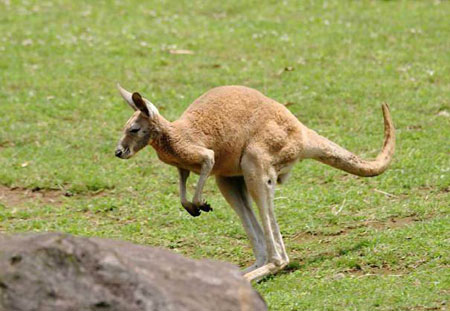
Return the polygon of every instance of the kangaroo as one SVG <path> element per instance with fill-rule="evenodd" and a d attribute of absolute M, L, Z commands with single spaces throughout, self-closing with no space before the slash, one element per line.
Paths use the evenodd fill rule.
<path fill-rule="evenodd" d="M 395 131 L 388 106 L 382 103 L 384 122 L 384 146 L 375 160 L 370 161 L 364 160 L 303 125 L 285 106 L 267 97 L 258 91 L 244 86 L 223 86 L 211 89 L 193 102 L 177 121 L 170 122 L 163 117 L 149 100 L 144 98 L 138 92 L 130 93 L 117 84 L 121 96 L 135 112 L 126 124 L 115 153 L 118 158 L 128 159 L 147 145 L 151 145 L 155 150 L 160 160 L 178 168 L 181 205 L 193 216 L 198 216 L 203 211 L 207 212 L 212 210 L 210 206 L 202 197 L 202 191 L 208 176 L 214 175 L 219 189 L 225 199 L 238 215 L 249 238 L 256 260 L 254 264 L 243 271 L 245 278 L 250 281 L 258 280 L 267 275 L 275 273 L 285 268 L 289 261 L 274 211 L 274 193 L 276 184 L 285 183 L 294 164 L 301 159 L 314 159 L 352 174 L 365 177 L 375 176 L 384 172 L 392 160 L 395 147 Z M 192 201 L 188 200 L 186 194 L 186 183 L 191 171 L 200 175 Z M 262 224 L 258 221 L 252 208 L 252 199 L 256 202 Z"/>

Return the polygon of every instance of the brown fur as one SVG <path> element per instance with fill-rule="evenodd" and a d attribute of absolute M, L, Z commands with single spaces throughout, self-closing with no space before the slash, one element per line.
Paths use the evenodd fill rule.
<path fill-rule="evenodd" d="M 198 173 L 203 159 L 199 154 L 203 148 L 214 150 L 215 162 L 211 174 L 225 176 L 241 176 L 240 160 L 246 149 L 260 148 L 275 166 L 281 166 L 294 160 L 300 156 L 302 148 L 302 134 L 307 130 L 286 108 L 271 99 L 252 89 L 232 86 L 234 87 L 221 87 L 213 89 L 195 101 L 183 114 L 181 118 L 170 124 L 159 115 L 159 122 L 165 125 L 162 129 L 161 138 L 151 143 L 161 160 L 169 164 L 174 164 Z M 198 146 L 198 149 L 192 150 L 192 146 Z M 271 120 L 266 123 L 260 120 Z M 167 146 L 171 147 L 169 151 Z"/>
<path fill-rule="evenodd" d="M 208 175 L 216 175 L 218 184 L 229 202 L 250 228 L 248 232 L 256 253 L 265 258 L 264 266 L 257 265 L 249 273 L 248 279 L 254 279 L 278 270 L 287 264 L 288 260 L 273 212 L 273 191 L 275 183 L 284 181 L 296 160 L 311 158 L 359 176 L 374 176 L 382 173 L 388 166 L 393 156 L 395 145 L 395 133 L 388 107 L 383 104 L 383 112 L 385 124 L 385 142 L 382 151 L 374 161 L 363 160 L 355 155 L 304 126 L 286 107 L 253 89 L 241 86 L 224 86 L 212 89 L 193 102 L 177 121 L 169 122 L 158 113 L 152 113 L 156 109 L 151 103 L 137 95 L 129 93 L 119 87 L 122 95 L 136 112 L 127 124 L 118 150 L 132 150 L 122 158 L 130 157 L 140 149 L 144 140 L 154 148 L 160 160 L 179 169 L 181 198 L 182 204 L 193 216 L 200 215 L 200 209 L 209 210 L 201 198 L 203 185 Z M 257 242 L 257 236 L 261 230 L 254 221 L 254 216 L 246 210 L 242 202 L 248 205 L 245 195 L 247 191 L 255 199 L 261 214 L 265 242 Z M 185 184 L 190 171 L 201 175 L 192 203 L 186 199 Z M 130 133 L 132 126 L 140 127 L 142 131 L 148 131 L 148 138 Z M 147 101 L 150 108 L 143 107 L 143 100 Z M 266 247 L 266 256 L 259 248 Z M 233 183 L 240 186 L 234 189 Z"/>

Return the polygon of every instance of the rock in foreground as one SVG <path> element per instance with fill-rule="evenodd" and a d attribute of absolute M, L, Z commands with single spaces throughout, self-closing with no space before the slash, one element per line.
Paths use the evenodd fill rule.
<path fill-rule="evenodd" d="M 0 311 L 7 311 L 82 311 L 86 310 L 119 311 L 138 310 L 153 311 L 198 311 L 202 310 L 215 311 L 225 310 L 254 311 L 267 310 L 264 301 L 248 282 L 243 279 L 238 268 L 230 264 L 203 260 L 192 260 L 165 250 L 98 238 L 81 238 L 63 234 L 47 233 L 46 234 L 13 236 L 0 236 Z"/>

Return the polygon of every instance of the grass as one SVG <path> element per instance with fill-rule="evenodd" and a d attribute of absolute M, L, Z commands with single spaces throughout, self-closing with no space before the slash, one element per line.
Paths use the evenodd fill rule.
<path fill-rule="evenodd" d="M 195 219 L 183 211 L 178 201 L 176 170 L 159 162 L 152 150 L 144 150 L 130 161 L 118 161 L 113 154 L 121 129 L 132 112 L 120 99 L 115 88 L 116 81 L 149 97 L 168 120 L 175 120 L 194 99 L 212 87 L 227 84 L 240 84 L 253 87 L 284 104 L 306 125 L 365 158 L 375 157 L 382 141 L 382 118 L 379 106 L 383 101 L 390 105 L 397 131 L 398 146 L 391 169 L 377 178 L 365 179 L 354 177 L 316 162 L 306 161 L 297 165 L 288 184 L 277 191 L 277 215 L 292 262 L 286 271 L 255 285 L 267 301 L 271 310 L 438 310 L 447 308 L 450 284 L 449 268 L 449 171 L 450 25 L 448 21 L 449 3 L 445 1 L 232 1 L 222 2 L 208 1 L 95 1 L 3 1 L 0 6 L 0 185 L 36 190 L 32 200 L 12 200 L 10 191 L 0 200 L 0 231 L 8 233 L 31 231 L 62 231 L 77 235 L 109 237 L 166 248 L 194 258 L 212 258 L 247 266 L 253 258 L 243 230 L 236 216 L 221 197 L 212 180 L 206 185 L 205 196 L 215 209 Z M 43 197 L 48 189 L 58 189 L 69 195 L 50 200 Z M 170 49 L 185 49 L 193 51 L 192 55 L 169 54 Z M 190 179 L 190 193 L 195 179 Z"/>

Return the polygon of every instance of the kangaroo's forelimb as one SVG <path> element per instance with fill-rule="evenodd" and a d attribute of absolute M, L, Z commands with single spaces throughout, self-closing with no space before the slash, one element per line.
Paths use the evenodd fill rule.
<path fill-rule="evenodd" d="M 180 194 L 181 204 L 185 209 L 191 216 L 196 217 L 200 215 L 200 209 L 191 202 L 187 200 L 186 195 L 186 183 L 188 178 L 190 174 L 190 171 L 184 169 L 178 168 L 179 176 L 179 190 Z"/>
<path fill-rule="evenodd" d="M 203 155 L 203 161 L 201 165 L 200 175 L 194 195 L 193 200 L 193 204 L 203 211 L 208 212 L 212 210 L 212 209 L 208 203 L 202 199 L 202 194 L 205 183 L 214 165 L 214 152 L 208 149 L 204 149 L 202 153 Z"/>
<path fill-rule="evenodd" d="M 188 213 L 194 217 L 198 217 L 201 213 L 200 211 L 208 212 L 213 210 L 207 202 L 203 200 L 202 196 L 202 192 L 206 181 L 214 165 L 214 152 L 206 149 L 199 152 L 204 156 L 199 157 L 202 159 L 201 166 L 200 175 L 192 202 L 188 201 L 186 191 L 186 186 L 187 180 L 190 174 L 189 170 L 181 168 L 178 168 L 179 176 L 179 187 L 181 204 L 185 208 Z"/>

